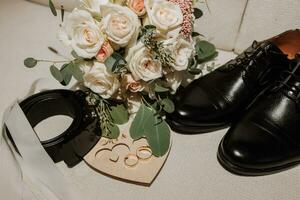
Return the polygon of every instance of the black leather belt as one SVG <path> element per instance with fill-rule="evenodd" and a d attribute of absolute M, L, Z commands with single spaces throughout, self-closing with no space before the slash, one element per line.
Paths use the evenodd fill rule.
<path fill-rule="evenodd" d="M 51 90 L 42 92 L 29 97 L 21 102 L 20 105 L 32 127 L 34 127 L 43 120 L 52 116 L 59 115 L 66 115 L 73 118 L 73 122 L 67 130 L 61 134 L 53 138 L 41 142 L 41 143 L 54 162 L 64 161 L 68 167 L 72 167 L 79 163 L 83 158 L 94 146 L 99 140 L 101 136 L 101 129 L 94 107 L 89 105 L 85 99 L 86 95 L 83 91 L 59 90 Z M 11 138 L 9 132 L 7 132 L 9 137 Z"/>

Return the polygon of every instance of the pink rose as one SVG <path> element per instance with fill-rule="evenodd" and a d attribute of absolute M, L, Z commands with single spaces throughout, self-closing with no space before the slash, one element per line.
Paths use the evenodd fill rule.
<path fill-rule="evenodd" d="M 145 6 L 144 4 L 144 0 L 127 0 L 127 6 L 139 16 L 141 16 L 145 14 L 146 12 Z"/>
<path fill-rule="evenodd" d="M 122 82 L 122 86 L 126 89 L 124 90 L 128 90 L 132 92 L 138 92 L 143 90 L 144 88 L 144 84 L 140 81 L 135 81 L 131 74 L 125 74 L 123 77 Z"/>
<path fill-rule="evenodd" d="M 105 41 L 98 53 L 97 52 L 96 58 L 98 61 L 103 63 L 113 52 L 113 48 L 111 46 L 108 41 Z"/>

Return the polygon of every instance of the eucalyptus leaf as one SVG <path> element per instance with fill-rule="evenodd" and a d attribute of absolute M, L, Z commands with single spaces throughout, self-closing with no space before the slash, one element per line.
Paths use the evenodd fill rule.
<path fill-rule="evenodd" d="M 72 56 L 77 59 L 80 59 L 82 57 L 78 56 L 78 54 L 73 50 L 72 49 L 71 54 Z"/>
<path fill-rule="evenodd" d="M 119 105 L 111 107 L 111 112 L 110 112 L 112 119 L 115 124 L 122 124 L 126 123 L 129 119 L 128 111 L 127 110 L 123 104 L 119 104 Z"/>
<path fill-rule="evenodd" d="M 192 57 L 189 62 L 188 68 L 188 72 L 193 75 L 197 75 L 201 73 L 202 73 L 202 69 L 198 68 L 198 63 L 195 57 Z"/>
<path fill-rule="evenodd" d="M 26 58 L 24 61 L 24 65 L 29 68 L 32 68 L 36 66 L 38 61 L 36 59 L 32 58 Z"/>
<path fill-rule="evenodd" d="M 198 40 L 195 46 L 195 51 L 196 49 L 198 63 L 205 62 L 217 56 L 218 54 L 215 47 L 212 43 L 208 42 L 209 41 L 200 40 L 199 42 Z"/>
<path fill-rule="evenodd" d="M 164 112 L 165 110 L 167 113 L 171 113 L 174 112 L 175 108 L 173 101 L 167 98 L 166 98 L 161 101 L 161 105 L 163 105 Z"/>
<path fill-rule="evenodd" d="M 169 89 L 164 87 L 157 84 L 156 83 L 154 88 L 155 92 L 168 92 L 169 90 Z"/>
<path fill-rule="evenodd" d="M 64 80 L 63 77 L 62 73 L 60 71 L 55 65 L 51 65 L 50 67 L 50 71 L 52 75 L 57 81 L 62 82 Z"/>
<path fill-rule="evenodd" d="M 165 155 L 169 148 L 170 144 L 170 130 L 166 122 L 163 120 L 155 116 L 151 116 L 148 120 L 148 121 L 144 128 L 146 133 L 146 138 L 154 156 L 159 157 Z"/>
<path fill-rule="evenodd" d="M 191 36 L 194 37 L 200 36 L 201 35 L 197 32 L 192 32 Z"/>
<path fill-rule="evenodd" d="M 204 35 L 197 32 L 192 32 L 191 36 L 192 34 L 192 37 L 196 37 L 199 36 L 206 37 Z"/>
<path fill-rule="evenodd" d="M 64 20 L 64 15 L 65 11 L 63 5 L 61 5 L 61 17 L 62 23 Z"/>
<path fill-rule="evenodd" d="M 80 82 L 83 82 L 83 73 L 80 68 L 80 62 L 71 62 L 69 65 L 69 66 L 71 70 L 71 72 L 75 79 Z"/>
<path fill-rule="evenodd" d="M 199 8 L 194 8 L 194 12 L 193 13 L 195 17 L 195 19 L 198 19 L 202 17 L 203 15 L 202 9 L 201 11 Z"/>
<path fill-rule="evenodd" d="M 52 0 L 49 0 L 49 6 L 51 11 L 54 16 L 57 16 L 57 12 L 53 3 Z"/>
<path fill-rule="evenodd" d="M 157 101 L 156 101 L 151 105 L 154 110 L 158 110 L 157 109 L 159 105 Z"/>
<path fill-rule="evenodd" d="M 111 71 L 113 73 L 117 73 L 117 74 L 121 72 L 124 68 L 126 64 L 126 61 L 122 55 L 116 52 L 115 51 L 112 55 L 105 60 L 105 64 L 109 71 Z"/>
<path fill-rule="evenodd" d="M 197 75 L 202 73 L 203 71 L 202 70 L 198 68 L 193 68 L 195 69 L 190 69 L 188 72 L 193 75 Z"/>
<path fill-rule="evenodd" d="M 52 52 L 56 54 L 58 54 L 58 51 L 52 47 L 50 46 L 48 46 L 48 49 Z"/>
<path fill-rule="evenodd" d="M 65 86 L 69 84 L 72 78 L 72 75 L 71 70 L 69 64 L 64 64 L 60 70 L 61 73 L 63 77 L 63 81 L 60 83 Z"/>
<path fill-rule="evenodd" d="M 103 131 L 102 136 L 110 139 L 116 139 L 118 138 L 120 134 L 120 130 L 118 126 L 114 124 L 111 124 L 107 126 L 109 130 L 109 132 L 104 132 Z"/>
<path fill-rule="evenodd" d="M 145 136 L 144 126 L 150 121 L 147 120 L 155 115 L 155 111 L 145 105 L 143 104 L 142 103 L 132 123 L 129 131 L 132 138 L 135 140 L 139 139 Z"/>
<path fill-rule="evenodd" d="M 112 70 L 114 66 L 117 61 L 113 56 L 109 56 L 105 61 L 104 63 L 105 65 L 109 70 L 110 71 L 112 72 Z"/>

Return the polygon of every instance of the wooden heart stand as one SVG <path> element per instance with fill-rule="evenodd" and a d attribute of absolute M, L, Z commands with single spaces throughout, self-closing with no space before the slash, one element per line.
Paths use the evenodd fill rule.
<path fill-rule="evenodd" d="M 171 146 L 171 141 L 168 152 L 162 157 L 157 157 L 153 156 L 146 139 L 143 138 L 135 141 L 131 138 L 129 132 L 129 128 L 131 123 L 131 119 L 127 124 L 120 126 L 120 135 L 117 139 L 113 139 L 113 140 L 102 137 L 92 150 L 84 157 L 85 162 L 90 166 L 100 172 L 109 176 L 126 181 L 149 186 L 154 180 L 160 171 L 164 164 L 169 154 Z"/>

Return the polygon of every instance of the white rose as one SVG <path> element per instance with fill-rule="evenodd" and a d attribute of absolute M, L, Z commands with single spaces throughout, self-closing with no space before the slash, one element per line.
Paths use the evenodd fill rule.
<path fill-rule="evenodd" d="M 109 40 L 118 47 L 124 47 L 130 44 L 132 44 L 136 42 L 138 35 L 140 26 L 140 22 L 137 15 L 131 10 L 127 7 L 109 3 L 109 4 L 101 6 L 101 11 L 103 19 L 102 20 L 102 28 L 105 33 L 106 33 Z"/>
<path fill-rule="evenodd" d="M 162 67 L 161 63 L 157 60 L 154 60 L 152 55 L 150 51 L 145 47 L 143 43 L 139 42 L 138 44 L 130 48 L 126 57 L 126 60 L 128 63 L 127 67 L 132 74 L 133 78 L 137 81 L 141 79 L 145 81 L 148 81 L 159 78 L 162 76 Z"/>
<path fill-rule="evenodd" d="M 172 35 L 177 35 L 181 29 L 181 25 L 183 21 L 183 15 L 181 10 L 179 6 L 173 3 L 169 2 L 165 0 L 145 0 L 145 5 L 148 16 L 149 23 L 155 26 L 159 31 L 163 33 L 168 34 L 168 32 L 172 32 Z"/>
<path fill-rule="evenodd" d="M 171 94 L 175 94 L 179 86 L 180 86 L 183 79 L 183 77 L 181 73 L 181 72 L 176 71 L 165 75 L 165 77 L 166 81 L 165 86 L 171 89 Z"/>
<path fill-rule="evenodd" d="M 182 38 L 177 38 L 175 39 L 171 39 L 165 42 L 166 46 L 168 46 L 168 47 L 172 53 L 172 57 L 174 58 L 174 63 L 171 64 L 174 69 L 178 71 L 186 70 L 188 68 L 189 60 L 193 54 L 194 48 L 192 44 L 186 40 Z"/>
<path fill-rule="evenodd" d="M 98 52 L 105 40 L 104 36 L 100 31 L 99 25 L 97 23 L 93 18 L 90 13 L 84 10 L 80 10 L 75 8 L 67 17 L 65 21 L 62 25 L 62 28 L 60 29 L 58 37 L 62 41 L 67 45 L 72 47 L 75 52 L 81 57 L 86 58 L 91 58 L 95 56 Z"/>
<path fill-rule="evenodd" d="M 94 64 L 90 69 L 89 71 L 85 73 L 83 77 L 84 81 L 84 85 L 89 88 L 94 92 L 99 94 L 103 98 L 107 99 L 111 97 L 116 93 L 120 86 L 120 84 L 119 80 L 117 76 L 109 72 L 106 67 L 103 63 L 95 62 L 94 63 Z"/>

